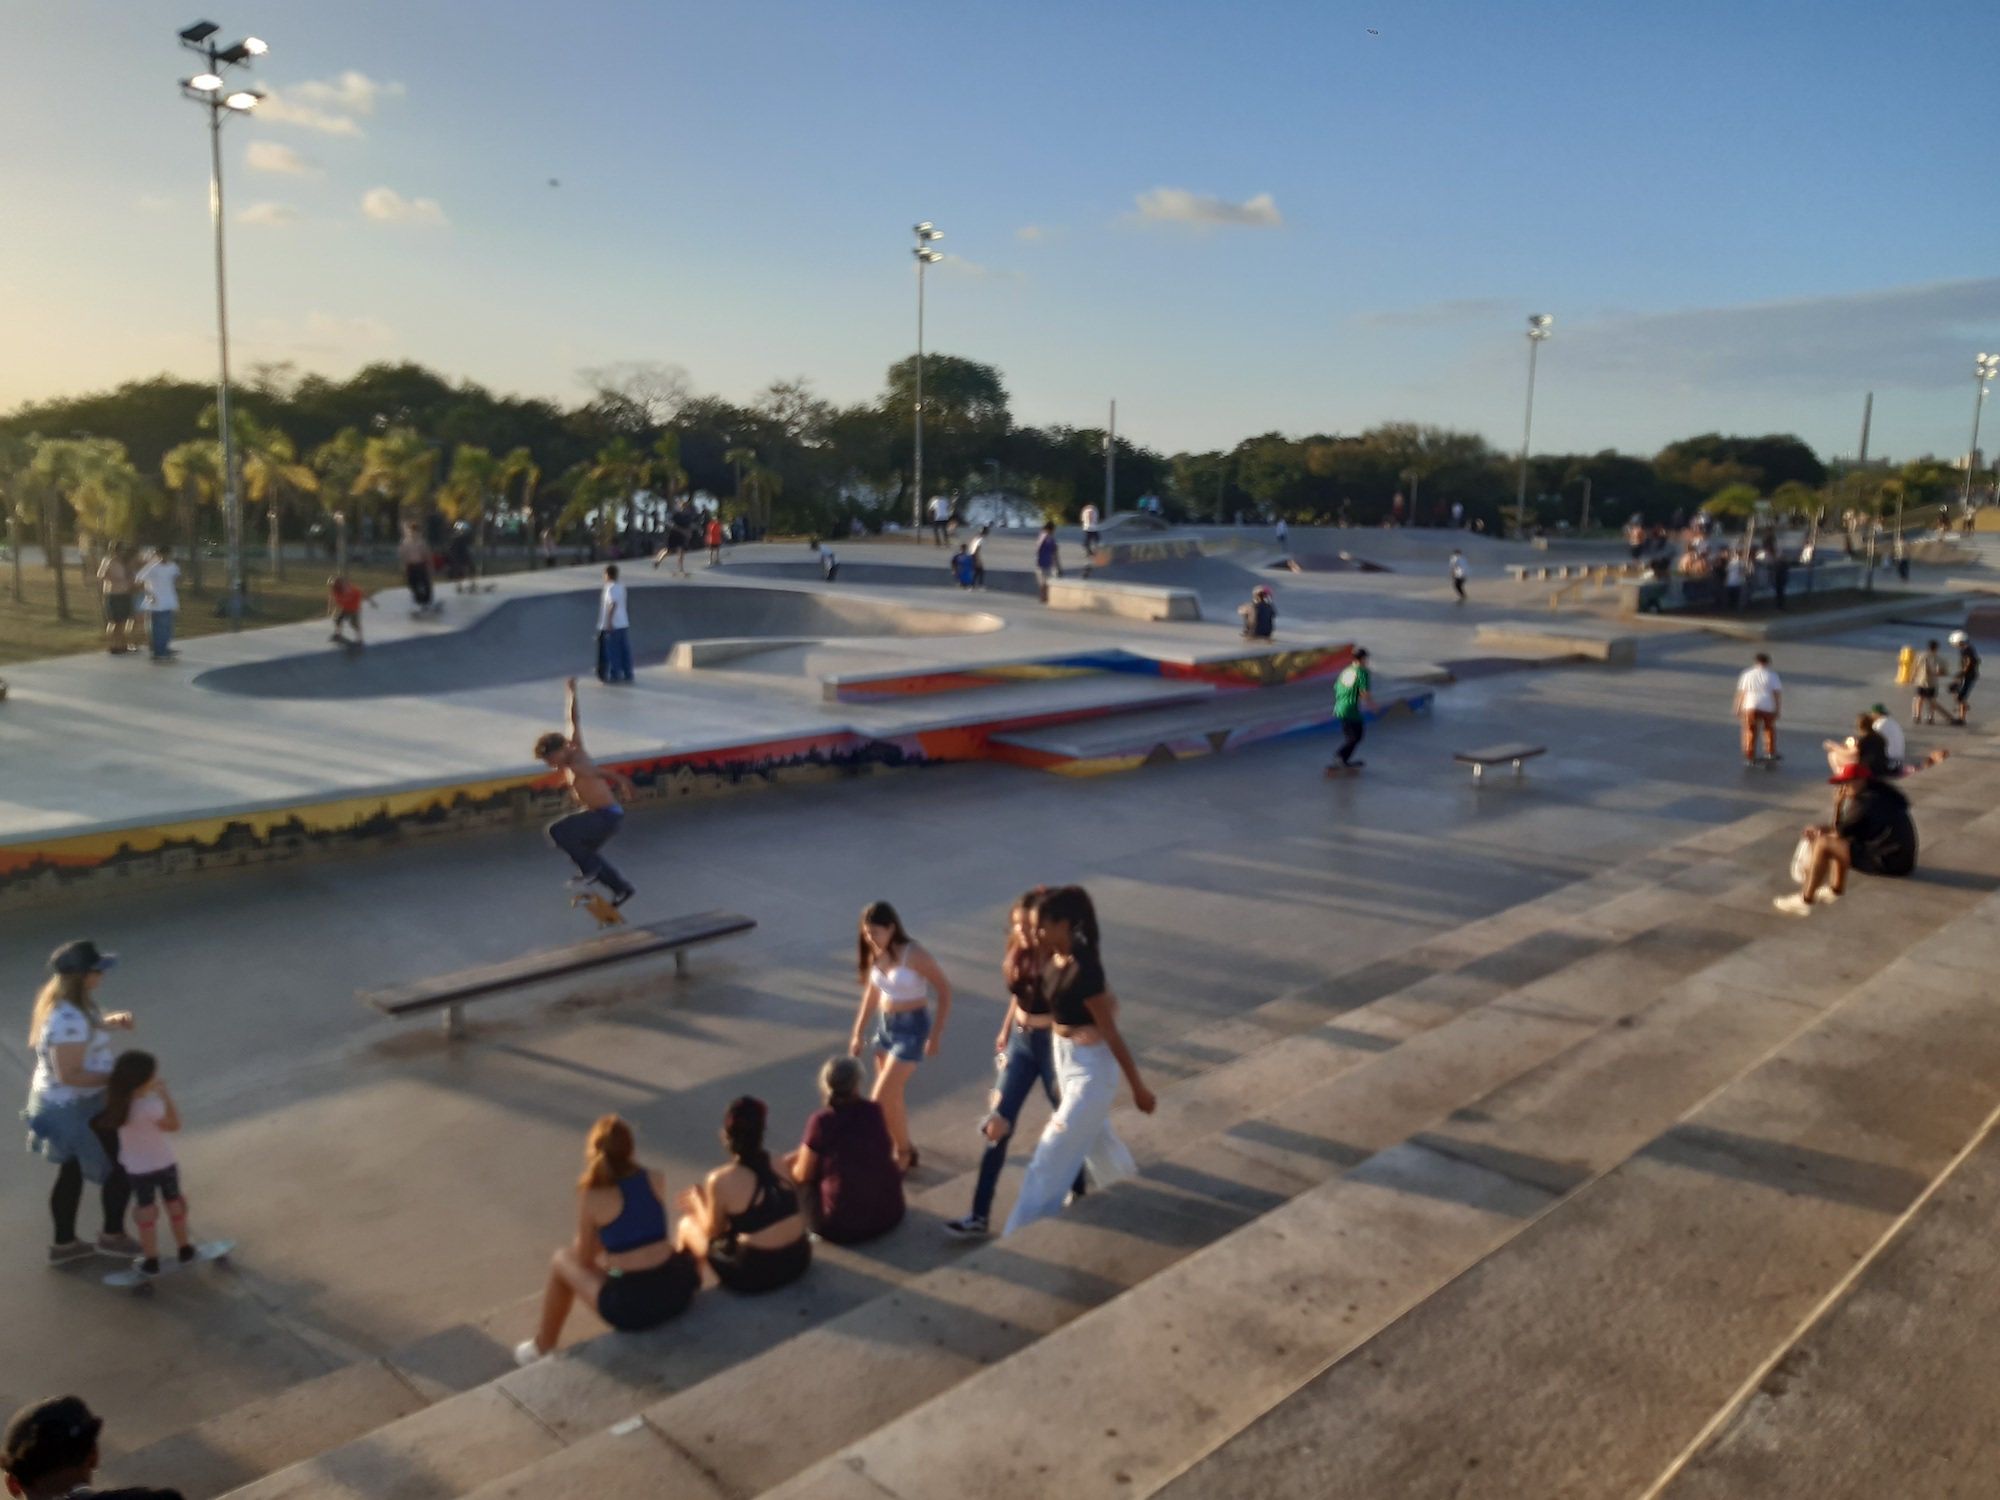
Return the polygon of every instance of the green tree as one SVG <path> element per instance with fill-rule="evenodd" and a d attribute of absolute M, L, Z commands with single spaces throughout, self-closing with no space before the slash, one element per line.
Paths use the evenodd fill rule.
<path fill-rule="evenodd" d="M 1710 495 L 1701 507 L 1703 513 L 1720 519 L 1746 520 L 1753 516 L 1762 498 L 1754 485 L 1745 482 L 1727 486 Z"/>
<path fill-rule="evenodd" d="M 47 561 L 54 570 L 59 618 L 70 619 L 63 565 L 63 508 L 66 504 L 77 519 L 79 541 L 89 551 L 88 540 L 107 541 L 125 536 L 130 528 L 140 480 L 122 444 L 108 439 L 82 438 L 78 439 L 43 439 L 35 444 L 26 475 L 44 516 L 41 531 Z"/>
<path fill-rule="evenodd" d="M 282 577 L 281 511 L 286 496 L 317 494 L 321 481 L 312 467 L 299 462 L 292 439 L 276 426 L 264 425 L 246 414 L 232 413 L 245 498 L 266 508 L 269 561 L 273 577 Z"/>
<path fill-rule="evenodd" d="M 397 521 L 421 523 L 426 517 L 435 480 L 438 455 L 437 448 L 412 427 L 402 426 L 366 440 L 361 469 L 353 483 L 352 492 L 358 496 L 373 496 L 395 509 Z"/>
<path fill-rule="evenodd" d="M 199 514 L 204 507 L 219 506 L 223 493 L 223 463 L 220 443 L 211 438 L 188 440 L 167 451 L 161 461 L 161 473 L 167 487 L 178 499 L 179 529 L 189 569 L 192 591 L 202 590 L 202 562 L 198 531 Z"/>
<path fill-rule="evenodd" d="M 366 441 L 357 428 L 348 427 L 318 446 L 311 452 L 311 463 L 320 480 L 317 492 L 322 510 L 334 524 L 336 565 L 344 572 L 346 565 L 348 512 L 360 477 L 366 465 Z"/>

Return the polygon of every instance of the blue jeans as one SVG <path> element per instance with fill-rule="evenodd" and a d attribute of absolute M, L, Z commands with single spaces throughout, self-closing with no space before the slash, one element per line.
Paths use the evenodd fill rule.
<path fill-rule="evenodd" d="M 628 628 L 619 627 L 606 630 L 604 639 L 605 681 L 633 680 L 634 672 Z"/>
<path fill-rule="evenodd" d="M 581 875 L 601 883 L 616 896 L 629 896 L 633 889 L 622 876 L 599 852 L 602 845 L 619 832 L 623 819 L 622 809 L 614 805 L 606 808 L 581 810 L 557 820 L 548 826 L 547 833 L 552 842 L 572 860 Z"/>
<path fill-rule="evenodd" d="M 174 611 L 155 610 L 149 613 L 149 624 L 152 656 L 158 657 L 169 656 L 174 635 Z"/>
<path fill-rule="evenodd" d="M 1039 1081 L 1052 1107 L 1059 1104 L 1051 1029 L 1016 1026 L 1009 1037 L 997 1085 L 999 1098 L 992 1111 L 1008 1123 L 1008 1134 L 996 1141 L 988 1139 L 980 1164 L 972 1208 L 973 1217 L 989 1219 L 997 1185 L 1022 1105 Z M 1084 1177 L 1080 1170 L 1074 1187 L 1082 1192 Z"/>

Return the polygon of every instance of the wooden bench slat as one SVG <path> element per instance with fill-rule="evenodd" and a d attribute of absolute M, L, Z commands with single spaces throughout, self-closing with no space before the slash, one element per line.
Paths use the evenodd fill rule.
<path fill-rule="evenodd" d="M 652 953 L 682 949 L 754 929 L 756 920 L 730 912 L 712 911 L 608 931 L 583 941 L 405 984 L 364 992 L 359 997 L 363 1002 L 394 1016 L 455 1004 L 469 998 Z"/>

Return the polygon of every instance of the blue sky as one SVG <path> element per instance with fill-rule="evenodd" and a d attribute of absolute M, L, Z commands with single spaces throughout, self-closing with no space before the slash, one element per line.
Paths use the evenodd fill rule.
<path fill-rule="evenodd" d="M 1095 425 L 1116 396 L 1122 432 L 1168 451 L 1226 444 L 1255 431 L 1349 431 L 1392 417 L 1454 425 L 1519 444 L 1526 313 L 1556 315 L 1538 378 L 1536 448 L 1648 450 L 1690 431 L 1796 430 L 1825 452 L 1853 452 L 1864 391 L 1876 391 L 1875 452 L 1957 452 L 1966 443 L 1973 353 L 2000 343 L 1992 95 L 2000 23 L 1990 6 L 1809 3 L 1550 4 L 1529 0 L 1320 0 L 1316 3 L 808 4 L 800 0 L 575 0 L 570 4 L 232 0 L 207 16 L 272 44 L 255 75 L 274 105 L 225 131 L 236 355 L 344 374 L 367 360 L 408 357 L 506 390 L 577 399 L 580 369 L 633 359 L 680 363 L 701 388 L 742 400 L 773 378 L 804 375 L 835 401 L 868 397 L 914 341 L 909 225 L 930 218 L 949 232 L 929 289 L 929 346 L 997 363 L 1023 420 Z M 197 12 L 152 0 L 17 0 L 9 19 L 18 76 L 0 101 L 9 232 L 0 238 L 0 288 L 10 331 L 0 405 L 166 370 L 202 377 L 213 367 L 204 137 L 173 34 Z"/>

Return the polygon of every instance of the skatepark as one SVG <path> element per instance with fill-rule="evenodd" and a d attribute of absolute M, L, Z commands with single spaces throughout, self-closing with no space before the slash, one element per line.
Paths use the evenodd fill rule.
<path fill-rule="evenodd" d="M 685 581 L 630 564 L 638 677 L 627 687 L 589 681 L 596 569 L 514 575 L 422 622 L 385 594 L 357 654 L 308 624 L 191 641 L 171 666 L 77 657 L 12 668 L 0 719 L 0 973 L 25 996 L 56 941 L 87 934 L 124 957 L 103 998 L 135 1013 L 181 1104 L 188 1192 L 205 1232 L 239 1241 L 232 1269 L 180 1276 L 143 1302 L 41 1262 L 47 1170 L 24 1153 L 0 1158 L 16 1366 L 0 1398 L 81 1386 L 118 1421 L 106 1473 L 210 1496 L 850 1496 L 1795 1495 L 1947 1492 L 1945 1442 L 1990 1408 L 1992 1311 L 1954 1290 L 1991 1267 L 2000 1050 L 1983 1010 L 2000 935 L 2000 758 L 1985 730 L 1910 729 L 1911 749 L 1953 752 L 1911 785 L 1925 853 L 1912 879 L 1861 881 L 1832 916 L 1773 913 L 1799 826 L 1826 811 L 1819 744 L 1893 686 L 1897 648 L 1963 614 L 1941 574 L 1912 585 L 1912 614 L 1771 645 L 1786 684 L 1779 774 L 1742 769 L 1728 700 L 1753 645 L 1682 619 L 1618 623 L 1506 576 L 1527 547 L 1470 538 L 1471 602 L 1452 601 L 1443 533 L 1294 533 L 1293 551 L 1381 564 L 1288 571 L 1268 540 L 1209 531 L 1110 539 L 1103 609 L 1040 604 L 1025 538 L 997 543 L 987 591 L 958 591 L 929 545 L 844 545 L 832 585 L 801 547 L 748 547 Z M 743 1092 L 771 1101 L 773 1145 L 794 1141 L 852 1018 L 855 910 L 891 899 L 960 992 L 942 1047 L 911 1082 L 911 1216 L 878 1243 L 820 1248 L 804 1282 L 758 1300 L 712 1292 L 655 1334 L 610 1335 L 579 1314 L 560 1357 L 513 1369 L 551 1248 L 570 1233 L 581 1136 L 608 1109 L 635 1122 L 641 1158 L 679 1186 L 713 1164 L 722 1105 Z M 1116 1116 L 1141 1175 L 1001 1242 L 953 1244 L 939 1226 L 965 1209 L 990 1078 L 1006 909 L 1025 887 L 1075 881 L 1095 895 L 1126 1031 L 1161 1105 Z M 457 1037 L 363 1007 L 356 994 L 588 939 L 540 827 L 561 797 L 529 753 L 575 674 L 591 753 L 641 782 L 617 850 L 638 922 L 719 909 L 757 924 L 674 965 L 662 954 L 479 998 Z M 1365 776 L 1326 782 L 1332 679 L 1362 644 L 1377 672 Z M 1454 755 L 1508 741 L 1546 748 L 1522 774 L 1474 779 Z M 1233 611 L 1259 582 L 1277 593 L 1276 639 L 1242 641 Z M 1046 1111 L 1030 1101 L 1000 1212 Z M 1188 594 L 1200 619 L 1143 617 Z M 1869 1444 L 1857 1411 L 1908 1436 Z"/>

